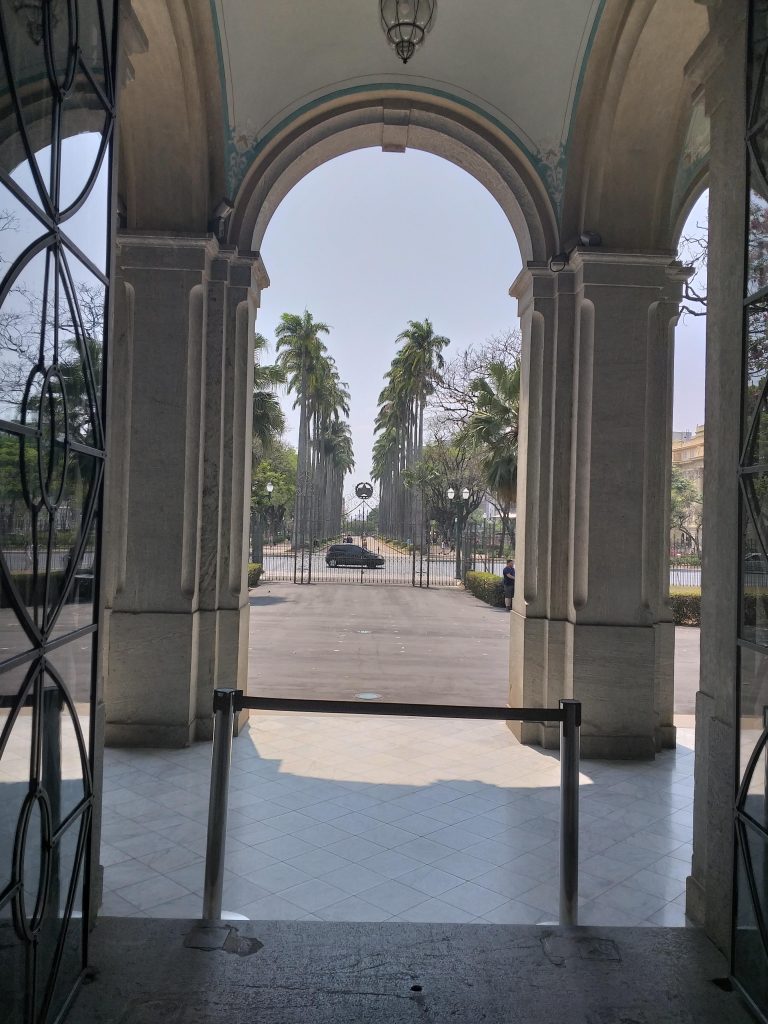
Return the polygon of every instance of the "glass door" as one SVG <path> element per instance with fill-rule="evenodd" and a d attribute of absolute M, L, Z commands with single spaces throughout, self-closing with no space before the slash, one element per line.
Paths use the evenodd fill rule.
<path fill-rule="evenodd" d="M 46 1024 L 63 1018 L 86 963 L 92 801 L 93 711 L 97 637 L 98 541 L 104 454 L 102 376 L 108 275 L 111 141 L 114 121 L 115 0 L 4 0 L 0 6 L 0 1008 L 3 1024 Z"/>
<path fill-rule="evenodd" d="M 736 798 L 736 847 L 733 976 L 753 1005 L 768 1014 L 768 493 L 768 80 L 768 0 L 751 0 L 748 70 L 747 157 L 749 169 L 745 290 L 744 365 L 742 420 L 742 446 L 739 470 L 741 517 L 739 648 L 740 675 L 737 686 L 738 726 L 737 754 L 739 786 Z"/>

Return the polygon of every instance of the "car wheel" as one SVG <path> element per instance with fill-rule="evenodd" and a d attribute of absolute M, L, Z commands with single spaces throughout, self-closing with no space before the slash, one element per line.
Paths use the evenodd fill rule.
<path fill-rule="evenodd" d="M 337 565 L 337 561 L 334 559 L 330 559 L 327 563 L 329 567 L 335 568 Z"/>

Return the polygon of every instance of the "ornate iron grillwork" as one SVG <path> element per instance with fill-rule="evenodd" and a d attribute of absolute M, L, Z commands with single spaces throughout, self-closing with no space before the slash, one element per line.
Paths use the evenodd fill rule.
<path fill-rule="evenodd" d="M 86 963 L 93 783 L 93 722 L 96 639 L 97 542 L 104 453 L 102 378 L 107 273 L 110 156 L 115 104 L 115 0 L 13 0 L 0 6 L 0 714 L 0 1004 L 5 1024 L 46 1024 L 64 1017 Z"/>
<path fill-rule="evenodd" d="M 736 862 L 734 904 L 733 977 L 756 1008 L 768 1013 L 768 587 L 763 569 L 768 559 L 768 172 L 768 0 L 752 0 L 750 18 L 747 150 L 749 173 L 745 291 L 744 369 L 742 392 L 742 447 L 739 465 L 741 524 L 739 656 L 740 676 L 736 686 L 739 721 L 737 753 L 740 781 L 735 803 L 736 823 Z"/>

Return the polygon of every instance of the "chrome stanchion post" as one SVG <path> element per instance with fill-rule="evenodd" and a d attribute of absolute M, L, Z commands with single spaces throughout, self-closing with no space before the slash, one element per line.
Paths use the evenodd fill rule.
<path fill-rule="evenodd" d="M 207 922 L 221 920 L 229 780 L 236 695 L 238 691 L 230 689 L 216 689 L 214 693 L 214 725 L 210 792 L 206 852 L 203 905 L 203 920 Z"/>
<path fill-rule="evenodd" d="M 575 700 L 560 700 L 560 707 L 564 714 L 561 724 L 560 753 L 561 777 L 560 871 L 559 922 L 561 926 L 572 926 L 578 924 L 579 819 L 579 779 L 581 703 Z"/>

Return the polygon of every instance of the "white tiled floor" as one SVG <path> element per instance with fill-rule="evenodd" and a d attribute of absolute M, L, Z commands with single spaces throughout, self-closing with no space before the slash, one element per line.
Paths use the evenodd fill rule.
<path fill-rule="evenodd" d="M 534 923 L 557 918 L 559 762 L 552 753 L 520 745 L 502 723 L 275 714 L 252 717 L 249 728 L 233 744 L 224 908 L 257 919 Z M 580 922 L 593 924 L 684 926 L 684 882 L 690 868 L 693 779 L 693 729 L 680 728 L 677 751 L 662 752 L 653 763 L 582 762 Z M 191 917 L 200 915 L 211 745 L 201 744 L 181 751 L 106 750 L 102 859 L 105 869 L 104 915 Z"/>

